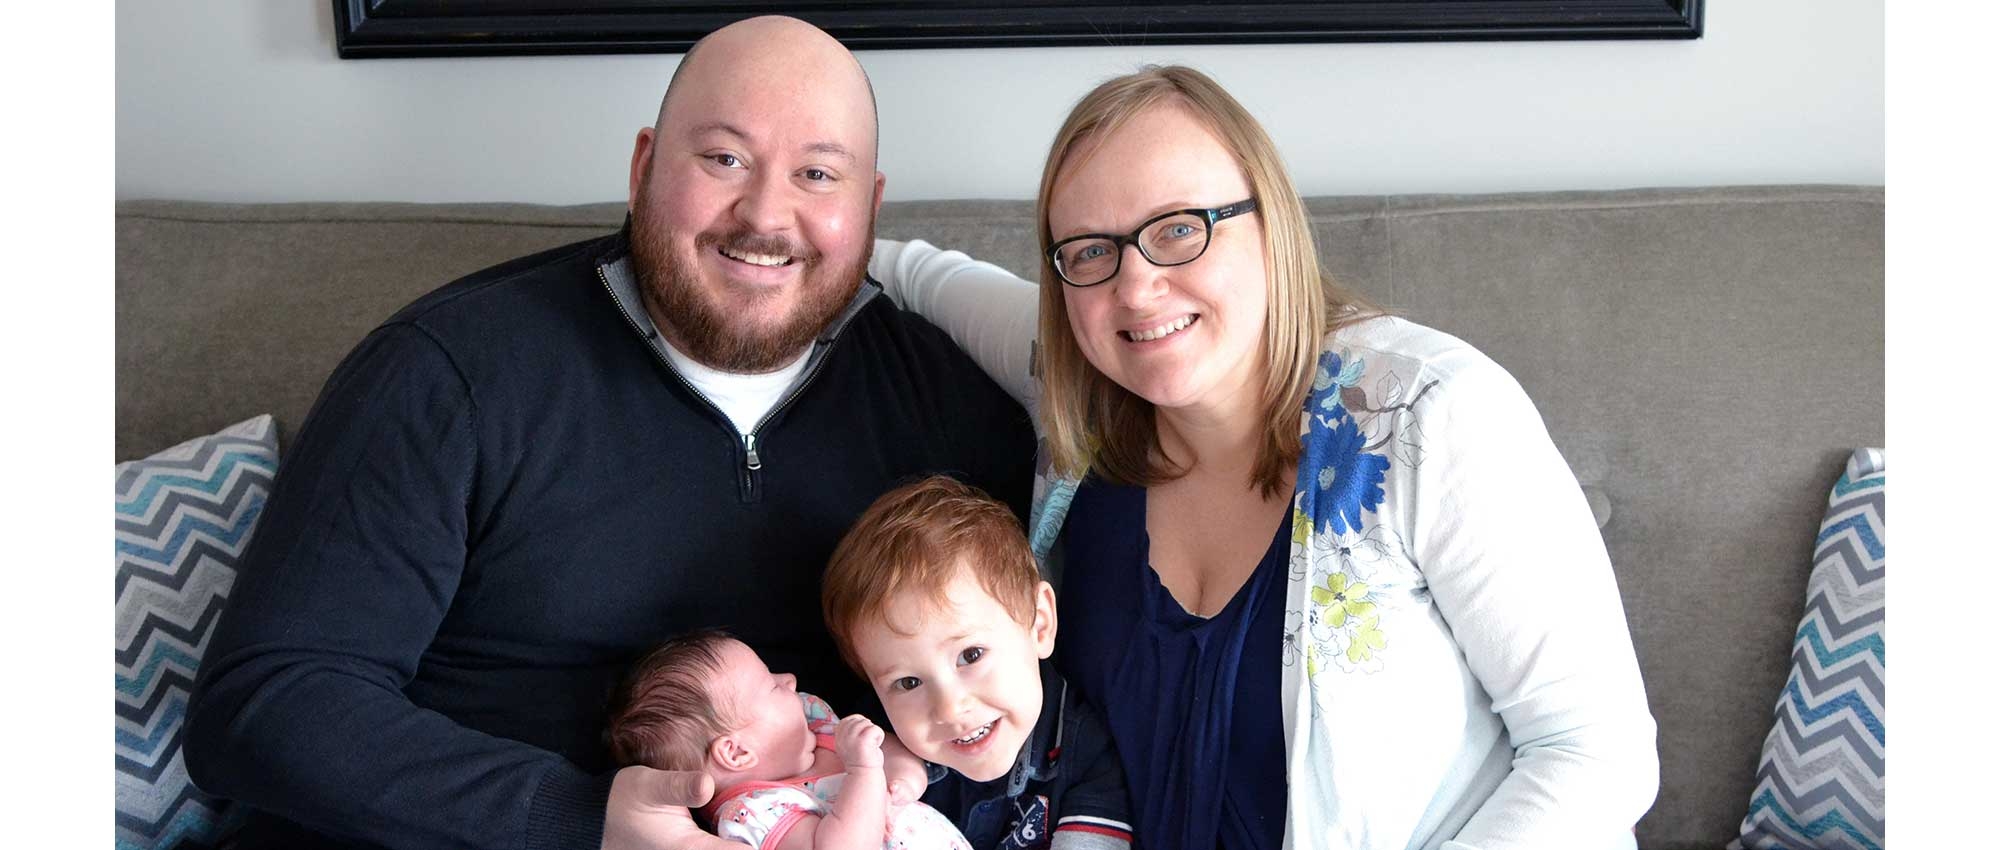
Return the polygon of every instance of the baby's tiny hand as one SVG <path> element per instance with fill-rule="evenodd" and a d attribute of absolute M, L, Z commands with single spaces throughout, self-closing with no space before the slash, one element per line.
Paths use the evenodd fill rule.
<path fill-rule="evenodd" d="M 835 751 L 847 768 L 866 767 L 880 768 L 883 763 L 882 744 L 884 732 L 865 716 L 851 715 L 841 719 L 835 733 Z"/>

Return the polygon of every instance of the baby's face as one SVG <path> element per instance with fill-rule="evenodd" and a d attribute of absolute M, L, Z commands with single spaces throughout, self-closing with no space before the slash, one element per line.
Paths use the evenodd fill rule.
<path fill-rule="evenodd" d="M 990 596 L 968 569 L 961 567 L 939 606 L 918 593 L 902 593 L 889 600 L 881 618 L 862 623 L 852 636 L 855 653 L 902 743 L 920 758 L 949 767 L 976 781 L 990 781 L 1008 773 L 1037 722 L 1043 705 L 1039 661 L 1051 655 L 1055 631 L 1054 594 L 1046 582 L 1039 584 L 1033 622 L 1024 624 L 1012 618 L 1002 604 Z"/>
<path fill-rule="evenodd" d="M 729 641 L 721 652 L 723 663 L 713 691 L 723 703 L 719 706 L 724 716 L 741 725 L 733 734 L 758 757 L 752 778 L 773 781 L 807 773 L 813 762 L 816 738 L 809 730 L 793 674 L 773 674 L 755 652 L 741 642 Z"/>

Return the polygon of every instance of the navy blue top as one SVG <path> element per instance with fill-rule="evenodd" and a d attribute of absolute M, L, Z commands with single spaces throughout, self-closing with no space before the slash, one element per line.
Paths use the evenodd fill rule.
<path fill-rule="evenodd" d="M 1065 522 L 1058 659 L 1073 684 L 1104 712 L 1133 796 L 1135 845 L 1151 850 L 1277 850 L 1283 840 L 1286 783 L 1280 671 L 1286 561 L 1289 553 L 1289 522 L 1281 524 L 1262 560 L 1229 603 L 1211 619 L 1189 614 L 1162 584 L 1150 564 L 1144 488 L 1110 486 L 1090 477 L 1079 488 Z"/>

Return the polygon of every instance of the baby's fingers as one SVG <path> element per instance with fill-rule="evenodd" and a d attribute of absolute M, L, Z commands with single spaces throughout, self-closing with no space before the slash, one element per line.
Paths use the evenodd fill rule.
<path fill-rule="evenodd" d="M 839 722 L 839 732 L 851 734 L 858 734 L 862 731 L 872 729 L 878 729 L 870 719 L 863 715 L 853 714 L 842 718 Z"/>
<path fill-rule="evenodd" d="M 883 731 L 866 718 L 856 715 L 843 719 L 835 733 L 836 752 L 849 767 L 879 767 L 883 760 L 881 747 L 884 737 Z"/>
<path fill-rule="evenodd" d="M 884 737 L 883 731 L 868 718 L 861 715 L 851 715 L 842 719 L 838 734 L 850 737 L 866 747 L 880 747 Z"/>

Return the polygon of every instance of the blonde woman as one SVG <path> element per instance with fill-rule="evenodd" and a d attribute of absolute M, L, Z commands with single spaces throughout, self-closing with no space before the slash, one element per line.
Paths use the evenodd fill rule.
<path fill-rule="evenodd" d="M 1167 66 L 1112 79 L 1081 99 L 1055 138 L 1036 203 L 1043 260 L 1039 292 L 995 267 L 920 243 L 881 243 L 870 269 L 903 302 L 940 324 L 1037 413 L 1048 456 L 1030 534 L 1039 554 L 1062 562 L 1059 662 L 1072 682 L 1105 711 L 1133 793 L 1137 844 L 1156 850 L 1223 848 L 1624 848 L 1658 788 L 1655 733 L 1609 561 L 1582 493 L 1531 403 L 1509 373 L 1456 337 L 1381 312 L 1331 283 L 1317 259 L 1303 207 L 1267 134 L 1235 100 L 1199 71 Z M 1037 310 L 1041 387 L 1029 376 L 1028 310 Z"/>

